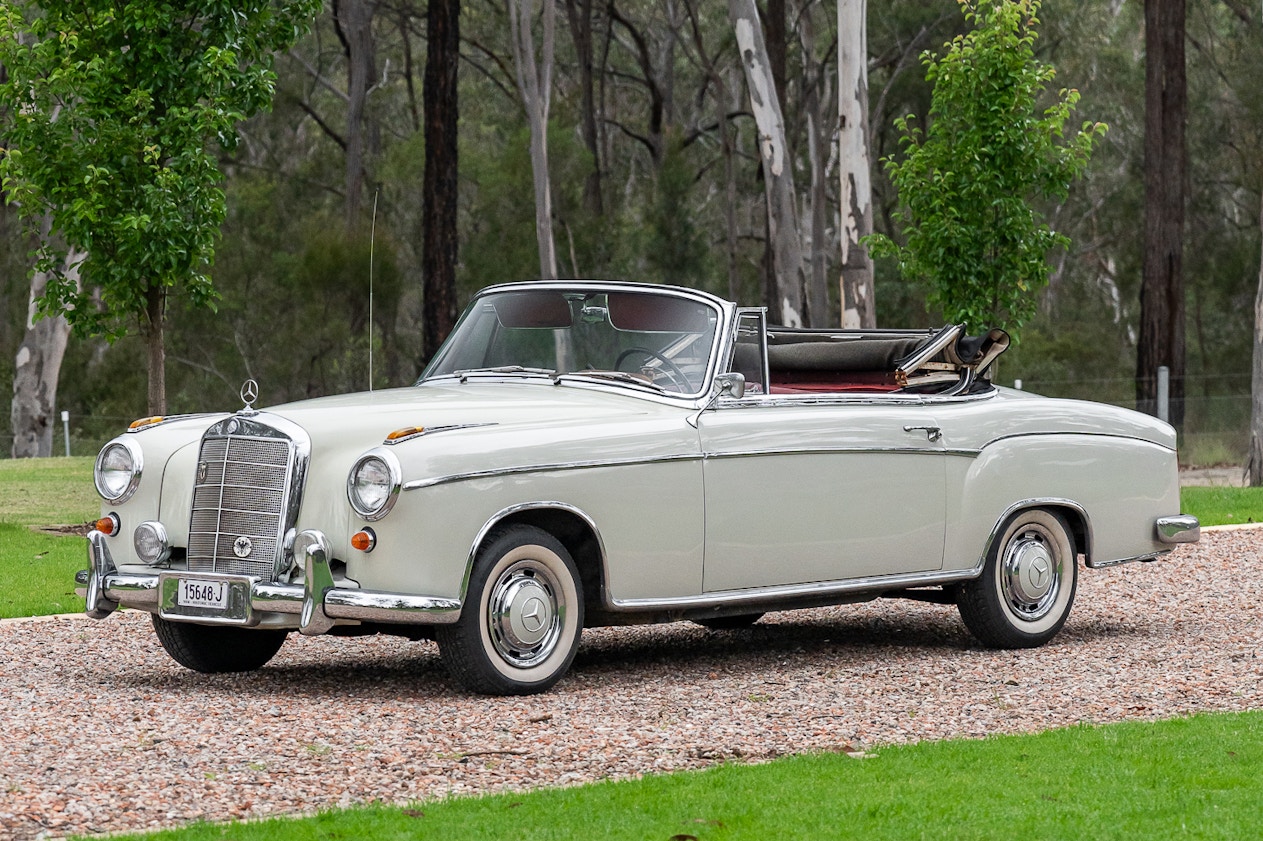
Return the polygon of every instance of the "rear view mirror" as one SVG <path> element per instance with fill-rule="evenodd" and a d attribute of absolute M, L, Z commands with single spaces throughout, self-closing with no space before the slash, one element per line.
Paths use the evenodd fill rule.
<path fill-rule="evenodd" d="M 717 396 L 735 399 L 740 399 L 744 397 L 746 388 L 746 383 L 744 375 L 740 373 L 724 373 L 716 376 L 715 385 Z"/>

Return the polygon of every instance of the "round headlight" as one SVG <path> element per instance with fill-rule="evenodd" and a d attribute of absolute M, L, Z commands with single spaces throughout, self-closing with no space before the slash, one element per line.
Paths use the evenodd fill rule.
<path fill-rule="evenodd" d="M 348 478 L 348 499 L 355 512 L 369 521 L 379 520 L 391 510 L 398 495 L 402 483 L 399 463 L 393 454 L 381 449 L 374 449 L 362 456 L 353 467 Z"/>
<path fill-rule="evenodd" d="M 103 447 L 97 458 L 94 471 L 94 482 L 99 495 L 110 503 L 116 504 L 124 502 L 131 497 L 139 483 L 142 467 L 141 451 L 137 445 L 127 439 L 116 439 Z"/>

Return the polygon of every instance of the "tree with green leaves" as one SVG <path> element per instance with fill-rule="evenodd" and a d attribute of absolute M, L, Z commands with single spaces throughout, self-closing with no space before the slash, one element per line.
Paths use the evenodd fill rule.
<path fill-rule="evenodd" d="M 51 274 L 39 307 L 44 315 L 64 313 L 77 334 L 118 338 L 137 325 L 148 346 L 150 412 L 165 412 L 164 321 L 167 296 L 176 292 L 201 305 L 214 306 L 215 294 L 207 274 L 226 207 L 213 145 L 234 146 L 236 122 L 270 106 L 274 85 L 273 54 L 297 40 L 321 6 L 319 0 L 210 0 L 194 4 L 158 4 L 136 0 L 17 0 L 0 5 L 0 60 L 9 74 L 0 87 L 0 104 L 7 113 L 0 170 L 4 190 L 28 220 L 52 219 L 53 236 L 40 238 L 35 270 Z M 68 248 L 84 253 L 77 283 L 63 260 Z"/>
<path fill-rule="evenodd" d="M 939 308 L 950 322 L 965 322 L 974 329 L 1001 326 L 1014 331 L 1035 313 L 1035 292 L 1048 282 L 1050 250 L 1068 245 L 1069 239 L 1049 228 L 1036 202 L 1066 197 L 1070 184 L 1086 168 L 1093 146 L 1106 130 L 1105 124 L 1087 122 L 1068 139 L 1062 131 L 1080 97 L 1077 91 L 1063 89 L 1051 97 L 1045 92 L 1056 71 L 1034 57 L 1039 0 L 959 0 L 970 31 L 948 43 L 942 57 L 927 52 L 921 57 L 933 88 L 928 124 L 923 133 L 908 117 L 896 121 L 905 155 L 884 162 L 897 191 L 904 218 L 904 245 L 881 233 L 865 239 L 875 256 L 896 258 L 902 276 L 928 284 L 930 304 Z"/>

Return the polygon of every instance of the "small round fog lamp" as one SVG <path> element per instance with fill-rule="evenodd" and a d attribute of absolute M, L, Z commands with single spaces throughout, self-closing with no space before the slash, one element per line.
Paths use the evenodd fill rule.
<path fill-rule="evenodd" d="M 135 530 L 133 537 L 134 548 L 139 559 L 144 563 L 151 566 L 160 564 L 169 559 L 171 551 L 167 533 L 164 526 L 160 522 L 150 521 L 142 522 Z"/>

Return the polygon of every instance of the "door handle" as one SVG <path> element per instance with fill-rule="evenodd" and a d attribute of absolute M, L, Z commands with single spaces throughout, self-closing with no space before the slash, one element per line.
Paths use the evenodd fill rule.
<path fill-rule="evenodd" d="M 928 442 L 936 442 L 940 440 L 942 436 L 941 428 L 936 426 L 921 426 L 907 425 L 903 427 L 905 432 L 925 431 Z"/>

